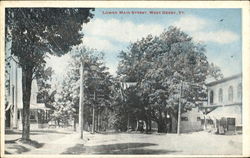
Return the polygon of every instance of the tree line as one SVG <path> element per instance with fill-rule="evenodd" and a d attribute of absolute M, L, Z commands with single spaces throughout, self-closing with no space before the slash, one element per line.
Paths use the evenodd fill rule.
<path fill-rule="evenodd" d="M 145 122 L 145 132 L 152 131 L 151 122 L 153 121 L 157 123 L 158 128 L 158 132 L 167 132 L 174 131 L 172 122 L 177 122 L 178 111 L 178 107 L 181 97 L 181 112 L 185 112 L 191 110 L 192 108 L 202 106 L 203 102 L 207 100 L 207 95 L 205 82 L 208 77 L 212 77 L 216 79 L 222 78 L 223 76 L 219 68 L 213 64 L 209 64 L 206 55 L 206 50 L 204 45 L 194 42 L 191 37 L 176 27 L 170 27 L 158 36 L 147 35 L 147 37 L 130 44 L 127 50 L 120 52 L 119 56 L 120 60 L 116 77 L 111 76 L 107 68 L 104 64 L 102 53 L 94 50 L 89 50 L 84 47 L 78 48 L 72 52 L 72 61 L 68 70 L 68 74 L 63 83 L 63 89 L 60 94 L 64 102 L 65 107 L 70 107 L 75 108 L 75 114 L 77 117 L 79 104 L 80 56 L 86 64 L 84 69 L 86 73 L 83 79 L 83 86 L 85 87 L 84 96 L 84 102 L 85 106 L 84 113 L 85 123 L 89 128 L 95 126 L 97 130 L 115 129 L 121 131 L 134 130 L 138 130 L 138 125 L 140 121 Z M 135 83 L 130 87 L 123 86 L 125 83 Z M 59 116 L 67 121 L 69 117 L 64 117 Z M 93 98 L 95 92 L 97 100 Z M 66 108 L 65 112 L 68 114 L 69 110 Z M 59 99 L 56 104 L 60 103 Z M 183 89 L 180 91 L 181 85 Z M 96 117 L 94 112 L 92 111 L 96 111 Z"/>

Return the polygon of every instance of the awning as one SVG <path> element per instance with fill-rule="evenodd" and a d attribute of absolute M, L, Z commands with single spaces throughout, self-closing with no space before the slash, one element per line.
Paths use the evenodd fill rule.
<path fill-rule="evenodd" d="M 239 118 L 241 118 L 242 114 L 241 106 L 237 105 L 233 106 L 227 106 L 219 107 L 214 110 L 206 115 L 211 118 L 219 119 L 223 117 Z"/>

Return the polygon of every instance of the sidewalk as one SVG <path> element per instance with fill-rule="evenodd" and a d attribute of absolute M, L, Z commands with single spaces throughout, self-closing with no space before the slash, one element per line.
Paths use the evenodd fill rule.
<path fill-rule="evenodd" d="M 77 132 L 61 129 L 44 129 L 42 130 L 34 130 L 30 132 L 32 142 L 29 143 L 29 144 L 21 142 L 20 139 L 21 135 L 21 131 L 15 130 L 8 131 L 5 135 L 5 153 L 8 154 L 26 154 L 30 155 L 35 154 L 60 154 L 67 150 L 67 148 L 69 148 L 76 145 L 77 144 L 82 144 L 83 145 L 87 140 L 90 134 L 88 132 L 84 132 L 84 139 L 80 139 L 80 134 Z"/>
<path fill-rule="evenodd" d="M 22 153 L 25 154 L 31 155 L 34 154 L 49 154 L 56 155 L 60 154 L 64 152 L 69 148 L 75 146 L 76 144 L 80 144 L 83 145 L 87 140 L 86 136 L 90 134 L 86 132 L 84 134 L 84 139 L 80 139 L 80 137 L 79 133 L 74 132 L 74 133 L 64 136 L 61 138 L 54 141 L 49 142 L 45 144 L 44 145 L 43 147 L 32 150 L 28 152 Z"/>

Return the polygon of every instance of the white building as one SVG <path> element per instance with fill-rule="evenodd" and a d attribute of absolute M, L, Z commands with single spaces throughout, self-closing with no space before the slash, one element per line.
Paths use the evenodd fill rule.
<path fill-rule="evenodd" d="M 5 82 L 9 82 L 5 88 L 5 121 L 5 126 L 6 128 L 15 129 L 22 129 L 22 117 L 23 101 L 22 96 L 23 98 L 22 89 L 22 68 L 17 64 L 18 59 L 10 54 L 10 48 L 11 44 L 7 43 L 6 48 L 6 58 L 8 63 L 9 61 L 9 67 L 5 70 L 9 73 L 6 75 Z M 47 115 L 49 109 L 45 107 L 45 103 L 37 103 L 38 86 L 36 80 L 33 80 L 32 83 L 31 91 L 30 106 L 30 114 L 31 130 L 34 126 L 34 128 L 43 126 L 43 125 L 45 121 L 41 121 L 42 119 L 44 120 L 49 117 Z"/>
<path fill-rule="evenodd" d="M 212 82 L 208 84 L 207 83 L 208 91 L 208 105 L 207 105 L 203 107 L 206 115 L 206 119 L 208 120 L 212 120 L 210 124 L 214 125 L 213 126 L 218 128 L 216 124 L 218 124 L 218 121 L 224 118 L 226 121 L 227 130 L 240 129 L 242 128 L 242 74 L 238 74 L 224 79 Z"/>

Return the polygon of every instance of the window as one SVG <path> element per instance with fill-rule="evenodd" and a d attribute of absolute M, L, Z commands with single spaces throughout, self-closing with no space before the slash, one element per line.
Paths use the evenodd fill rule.
<path fill-rule="evenodd" d="M 227 118 L 227 124 L 230 125 L 235 125 L 235 118 Z"/>
<path fill-rule="evenodd" d="M 36 99 L 37 103 L 44 103 L 43 100 L 44 99 L 41 94 L 37 94 Z"/>
<path fill-rule="evenodd" d="M 188 117 L 181 117 L 181 121 L 188 121 Z"/>
<path fill-rule="evenodd" d="M 219 102 L 222 103 L 223 101 L 223 91 L 221 87 L 219 90 Z"/>
<path fill-rule="evenodd" d="M 30 111 L 30 120 L 35 120 L 36 119 L 35 116 L 35 112 L 34 111 Z"/>
<path fill-rule="evenodd" d="M 237 91 L 237 95 L 238 99 L 242 99 L 242 83 L 240 83 L 239 85 L 238 83 Z"/>
<path fill-rule="evenodd" d="M 231 85 L 228 90 L 228 99 L 229 101 L 233 101 L 233 87 Z"/>
<path fill-rule="evenodd" d="M 210 104 L 213 104 L 214 102 L 214 92 L 212 91 L 210 91 Z"/>

